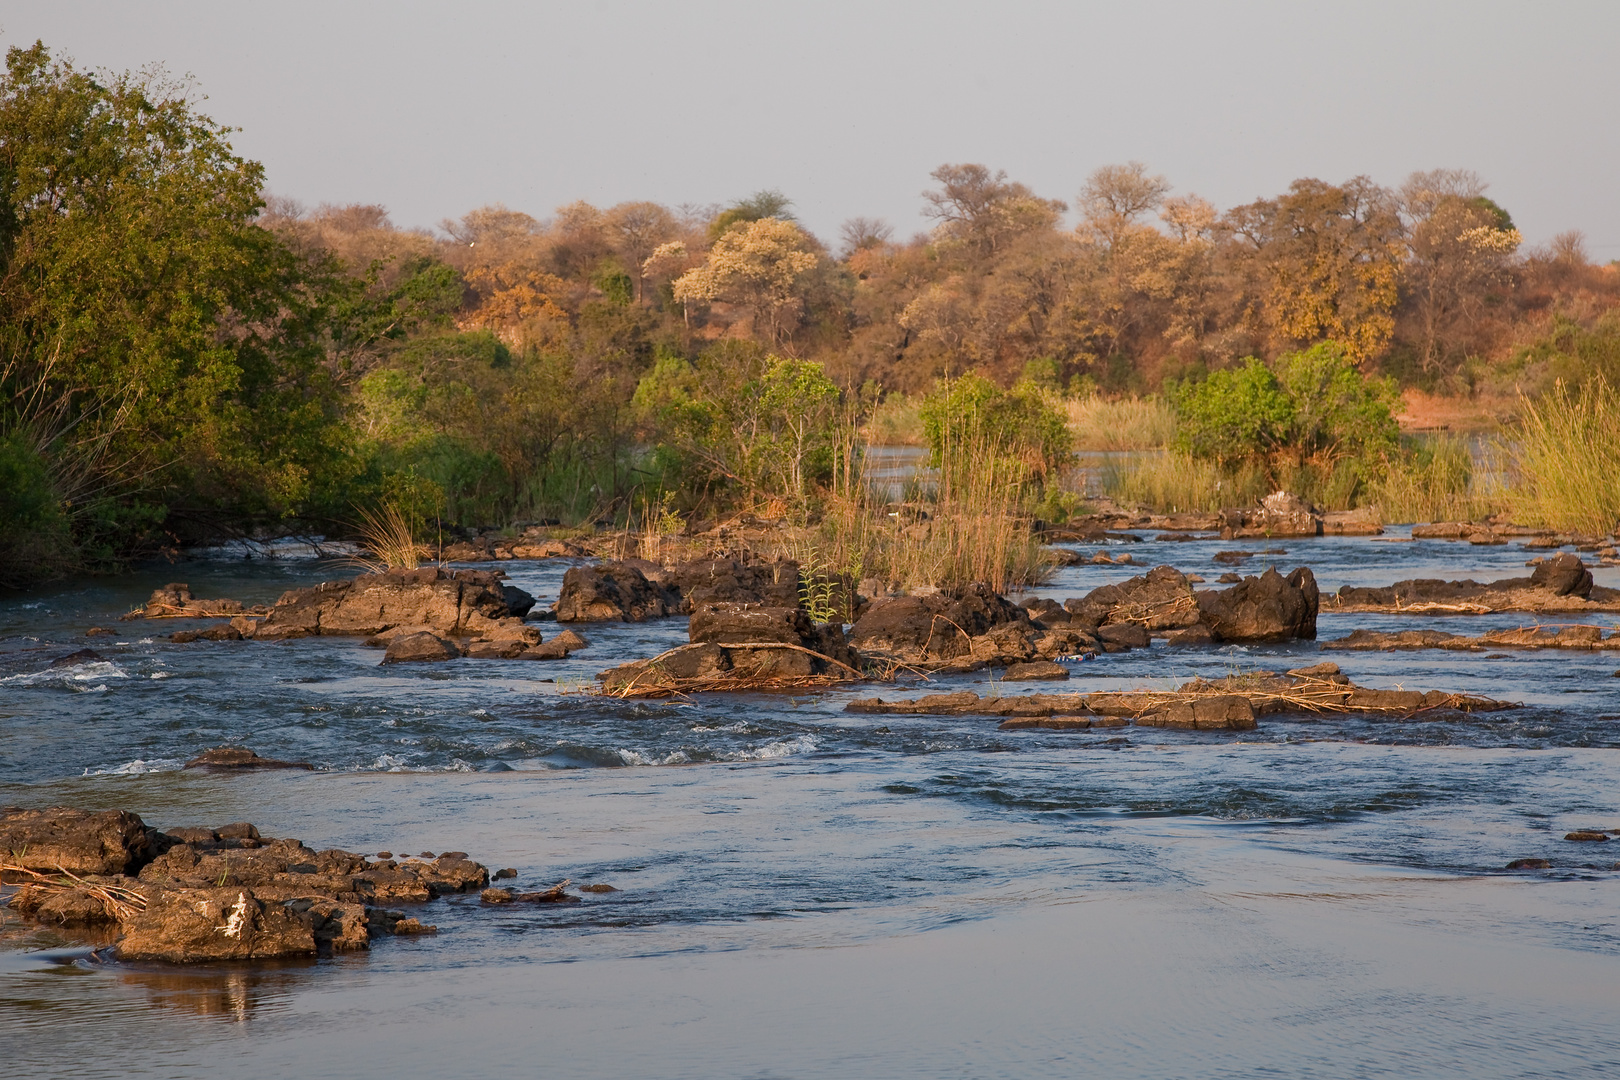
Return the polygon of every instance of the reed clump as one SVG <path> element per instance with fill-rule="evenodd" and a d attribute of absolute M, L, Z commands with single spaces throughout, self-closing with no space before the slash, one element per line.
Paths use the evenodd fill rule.
<path fill-rule="evenodd" d="M 356 530 L 362 544 L 372 557 L 370 563 L 381 569 L 416 570 L 420 564 L 420 551 L 415 536 L 412 521 L 396 506 L 388 505 L 375 510 L 363 509 L 359 510 L 360 521 Z"/>
<path fill-rule="evenodd" d="M 1224 469 L 1216 462 L 1173 450 L 1106 464 L 1101 481 L 1105 492 L 1119 503 L 1145 506 L 1167 513 L 1210 512 L 1251 503 L 1273 490 L 1268 478 L 1257 469 Z"/>
<path fill-rule="evenodd" d="M 905 502 L 892 506 L 876 498 L 858 468 L 833 486 L 826 499 L 819 528 L 794 557 L 815 571 L 805 587 L 814 590 L 825 580 L 843 579 L 856 582 L 870 576 L 900 588 L 941 587 L 984 581 L 999 591 L 1040 582 L 1051 570 L 1051 562 L 1033 532 L 1033 518 L 1023 509 L 1038 482 L 1031 453 L 977 433 L 942 447 L 939 466 L 920 479 Z"/>
<path fill-rule="evenodd" d="M 1402 454 L 1388 456 L 1369 488 L 1369 499 L 1377 507 L 1384 522 L 1470 521 L 1483 519 L 1502 509 L 1502 491 L 1477 475 L 1468 439 L 1446 433 L 1403 447 Z"/>
<path fill-rule="evenodd" d="M 1110 400 L 1096 396 L 1063 399 L 1062 407 L 1077 450 L 1118 451 L 1159 449 L 1171 445 L 1176 435 L 1177 421 L 1174 409 L 1168 402 L 1156 397 Z"/>
<path fill-rule="evenodd" d="M 1600 374 L 1574 393 L 1561 381 L 1539 402 L 1524 401 L 1522 415 L 1503 447 L 1508 461 L 1507 502 L 1515 522 L 1588 535 L 1604 535 L 1620 527 L 1620 393 Z"/>

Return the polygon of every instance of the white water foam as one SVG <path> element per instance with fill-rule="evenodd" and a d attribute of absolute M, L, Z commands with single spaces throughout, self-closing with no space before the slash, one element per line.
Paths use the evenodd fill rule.
<path fill-rule="evenodd" d="M 92 776 L 141 775 L 179 770 L 184 767 L 184 761 L 178 758 L 172 759 L 159 758 L 150 760 L 138 759 L 116 766 L 107 768 L 85 769 L 82 775 Z"/>
<path fill-rule="evenodd" d="M 805 734 L 792 739 L 769 743 L 753 749 L 730 752 L 719 756 L 726 760 L 771 760 L 816 751 L 820 740 L 814 735 Z"/>
<path fill-rule="evenodd" d="M 690 757 L 683 751 L 677 750 L 661 757 L 653 754 L 644 754 L 637 751 L 626 749 L 619 749 L 615 751 L 622 761 L 629 766 L 648 766 L 681 764 L 691 761 Z"/>
<path fill-rule="evenodd" d="M 403 758 L 386 753 L 378 756 L 369 768 L 373 770 L 397 773 L 424 773 L 469 772 L 475 771 L 471 764 L 458 758 L 445 765 L 411 765 Z"/>
<path fill-rule="evenodd" d="M 128 678 L 128 674 L 109 661 L 95 661 L 36 672 L 19 674 L 0 679 L 0 685 L 11 685 L 27 687 L 56 685 L 71 689 L 84 689 L 82 684 L 112 678 Z M 105 684 L 89 689 L 96 690 L 106 690 Z"/>

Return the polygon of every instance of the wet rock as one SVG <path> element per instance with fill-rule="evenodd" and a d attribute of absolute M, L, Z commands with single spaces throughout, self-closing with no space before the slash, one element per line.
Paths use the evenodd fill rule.
<path fill-rule="evenodd" d="M 60 870 L 77 875 L 118 874 L 133 873 L 158 853 L 155 842 L 159 837 L 136 815 L 122 810 L 94 812 L 64 807 L 52 807 L 40 810 L 0 807 L 0 852 L 7 853 L 7 861 L 26 869 L 49 873 Z"/>
<path fill-rule="evenodd" d="M 1300 537 L 1321 535 L 1322 529 L 1322 516 L 1316 509 L 1298 497 L 1284 491 L 1279 491 L 1265 497 L 1257 508 L 1222 510 L 1221 515 L 1221 538 L 1225 540 L 1248 537 Z"/>
<path fill-rule="evenodd" d="M 204 751 L 185 763 L 185 768 L 200 768 L 218 770 L 286 769 L 313 769 L 309 762 L 294 762 L 262 757 L 252 750 L 241 747 L 216 747 Z"/>
<path fill-rule="evenodd" d="M 1236 642 L 1315 639 L 1319 596 L 1313 573 L 1301 566 L 1285 578 L 1272 568 L 1257 577 L 1248 577 L 1228 590 L 1212 590 L 1199 593 L 1197 600 L 1201 621 L 1208 625 L 1216 640 Z"/>
<path fill-rule="evenodd" d="M 115 951 L 121 959 L 192 963 L 206 961 L 266 959 L 316 955 L 317 949 L 312 922 L 282 903 L 262 903 L 248 887 L 231 887 L 175 889 L 157 887 L 146 890 L 146 907 L 124 926 L 124 934 Z"/>
<path fill-rule="evenodd" d="M 1414 539 L 1463 539 L 1481 530 L 1482 527 L 1470 522 L 1438 522 L 1414 525 L 1410 533 Z"/>
<path fill-rule="evenodd" d="M 263 613 L 266 609 L 261 606 L 248 608 L 238 601 L 230 599 L 206 599 L 194 597 L 187 583 L 170 583 L 154 591 L 142 609 L 127 614 L 124 619 L 170 617 L 207 618 L 229 617 L 250 613 Z"/>
<path fill-rule="evenodd" d="M 119 636 L 118 631 L 109 627 L 93 626 L 85 631 L 85 637 L 104 636 Z"/>
<path fill-rule="evenodd" d="M 603 883 L 596 883 L 579 887 L 580 891 L 600 894 L 621 891 L 609 884 Z"/>
<path fill-rule="evenodd" d="M 1578 596 L 1584 598 L 1590 595 L 1593 587 L 1592 574 L 1577 555 L 1565 552 L 1560 554 L 1536 567 L 1531 576 L 1531 587 L 1547 590 L 1558 596 Z"/>
<path fill-rule="evenodd" d="M 480 901 L 487 904 L 508 904 L 514 901 L 515 895 L 512 890 L 504 887 L 491 887 L 483 890 L 480 894 Z"/>
<path fill-rule="evenodd" d="M 59 657 L 51 661 L 49 665 L 49 669 L 57 669 L 73 667 L 88 663 L 105 662 L 105 657 L 91 649 L 82 649 Z"/>
<path fill-rule="evenodd" d="M 1212 644 L 1214 640 L 1211 630 L 1201 623 L 1184 629 L 1170 631 L 1165 636 L 1166 644 L 1173 646 L 1200 646 Z"/>
<path fill-rule="evenodd" d="M 1106 645 L 1120 646 L 1126 649 L 1148 647 L 1151 637 L 1143 626 L 1133 623 L 1116 623 L 1102 626 L 1096 632 L 1098 638 Z"/>
<path fill-rule="evenodd" d="M 1328 511 L 1322 515 L 1322 535 L 1359 536 L 1381 535 L 1384 531 L 1378 514 L 1370 508 L 1363 507 L 1347 511 Z"/>
<path fill-rule="evenodd" d="M 1070 671 L 1061 664 L 1045 661 L 1017 663 L 1008 666 L 1002 677 L 1006 681 L 1061 680 L 1070 678 Z"/>
<path fill-rule="evenodd" d="M 1257 726 L 1256 715 L 1252 704 L 1247 697 L 1239 695 L 1225 695 L 1172 703 L 1138 718 L 1136 722 L 1141 726 L 1205 730 L 1254 730 Z"/>
<path fill-rule="evenodd" d="M 1221 584 L 1235 584 L 1242 581 L 1242 576 L 1233 572 L 1225 572 L 1218 577 L 1217 582 Z"/>
<path fill-rule="evenodd" d="M 1594 830 L 1578 830 L 1567 833 L 1564 838 L 1566 841 L 1579 842 L 1606 842 L 1609 838 L 1606 833 Z"/>
<path fill-rule="evenodd" d="M 500 590 L 502 597 L 505 602 L 508 616 L 521 619 L 526 616 L 536 603 L 535 597 L 523 589 L 507 584 L 501 583 Z"/>
<path fill-rule="evenodd" d="M 981 582 L 927 596 L 900 596 L 875 600 L 851 629 L 850 642 L 860 653 L 879 655 L 905 663 L 930 664 L 965 657 L 991 662 L 1009 655 L 1020 660 L 1033 658 L 1037 630 L 1025 612 Z"/>
<path fill-rule="evenodd" d="M 414 570 L 393 570 L 286 592 L 258 623 L 243 618 L 231 622 L 246 637 L 271 640 L 317 635 L 376 636 L 405 626 L 450 637 L 485 637 L 499 627 L 522 623 L 509 607 L 499 572 L 425 567 Z"/>
<path fill-rule="evenodd" d="M 1056 715 L 1043 717 L 1010 717 L 1002 721 L 998 726 L 999 730 L 1034 729 L 1073 730 L 1082 730 L 1098 726 L 1097 722 L 1108 719 L 1086 715 Z"/>
<path fill-rule="evenodd" d="M 505 868 L 497 870 L 492 876 L 494 880 L 499 880 L 514 878 L 517 876 L 517 870 L 514 868 Z"/>
<path fill-rule="evenodd" d="M 1521 858 L 1510 861 L 1506 866 L 1507 870 L 1549 869 L 1552 865 L 1550 860 L 1542 858 Z"/>
<path fill-rule="evenodd" d="M 1230 550 L 1224 550 L 1216 553 L 1213 557 L 1214 562 L 1228 564 L 1236 564 L 1252 558 L 1255 553 L 1250 551 Z"/>
<path fill-rule="evenodd" d="M 1094 630 L 1105 624 L 1135 624 L 1151 632 L 1186 628 L 1199 622 L 1198 603 L 1186 576 L 1170 566 L 1160 566 L 1143 575 L 1119 583 L 1102 586 L 1083 597 L 1065 601 L 1064 606 L 1071 616 L 1071 625 L 1081 625 Z"/>
<path fill-rule="evenodd" d="M 732 559 L 708 559 L 680 564 L 662 575 L 664 584 L 678 592 L 681 598 L 680 610 L 690 612 L 700 604 L 721 602 L 754 604 L 779 607 L 793 607 L 799 604 L 800 568 L 797 562 L 787 560 L 765 563 L 745 563 Z"/>
<path fill-rule="evenodd" d="M 389 642 L 382 664 L 421 662 L 438 662 L 459 658 L 462 654 L 460 647 L 454 640 L 429 631 L 421 631 L 398 636 Z"/>
<path fill-rule="evenodd" d="M 649 580 L 640 568 L 621 562 L 609 562 L 592 566 L 574 567 L 566 572 L 556 608 L 556 618 L 560 622 L 611 621 L 638 621 L 672 614 L 679 606 L 678 598 Z"/>

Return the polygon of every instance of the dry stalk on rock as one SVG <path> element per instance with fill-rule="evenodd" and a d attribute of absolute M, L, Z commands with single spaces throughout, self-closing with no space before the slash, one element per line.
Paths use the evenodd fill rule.
<path fill-rule="evenodd" d="M 121 921 L 127 921 L 147 907 L 147 897 L 132 889 L 87 881 L 58 866 L 61 877 L 55 877 L 16 864 L 0 863 L 0 881 L 4 881 L 11 875 L 22 875 L 27 879 L 17 882 L 27 888 L 44 892 L 66 892 L 81 891 L 101 902 L 105 909 Z"/>

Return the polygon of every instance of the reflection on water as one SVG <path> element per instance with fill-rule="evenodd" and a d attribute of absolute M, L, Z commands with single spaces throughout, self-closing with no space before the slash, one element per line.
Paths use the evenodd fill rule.
<path fill-rule="evenodd" d="M 0 602 L 0 803 L 131 807 L 156 827 L 252 820 L 267 834 L 363 851 L 465 850 L 532 890 L 566 879 L 615 885 L 576 904 L 483 908 L 475 896 L 446 898 L 423 914 L 439 935 L 380 941 L 370 953 L 275 967 L 139 968 L 95 960 L 73 934 L 0 923 L 0 1059 L 39 1076 L 70 1060 L 75 1076 L 170 1076 L 200 1067 L 252 1076 L 424 1075 L 467 1066 L 449 1048 L 472 1044 L 481 1068 L 623 1076 L 1594 1076 L 1620 1069 L 1610 1010 L 1620 987 L 1619 851 L 1561 839 L 1576 828 L 1620 828 L 1620 658 L 1604 653 L 1333 654 L 1358 683 L 1465 691 L 1526 702 L 1521 711 L 1417 722 L 1349 717 L 1270 718 L 1241 735 L 1130 728 L 1099 734 L 1000 730 L 987 718 L 844 714 L 851 692 L 632 703 L 578 694 L 598 669 L 684 641 L 684 620 L 587 628 L 590 648 L 554 664 L 490 661 L 383 670 L 377 653 L 349 640 L 171 645 L 171 626 L 113 621 L 161 583 L 186 579 L 197 593 L 261 602 L 334 572 L 312 561 L 202 561 Z M 1312 565 L 1325 589 L 1410 578 L 1523 575 L 1521 549 L 1319 537 L 1244 567 Z M 1178 651 L 1161 646 L 1071 664 L 1071 691 L 1154 685 L 1322 660 L 1315 643 Z M 1221 541 L 1109 543 L 1138 564 L 1066 567 L 1039 594 L 1066 598 L 1165 562 L 1214 580 Z M 313 773 L 201 776 L 178 767 L 201 748 L 227 742 L 318 766 Z M 517 585 L 554 598 L 565 563 L 502 563 Z M 1323 615 L 1323 636 L 1415 625 L 1392 615 Z M 1431 620 L 1468 633 L 1531 621 L 1512 615 Z M 995 689 L 992 672 L 942 678 L 922 689 Z M 88 645 L 103 658 L 52 670 L 50 661 Z M 1550 869 L 1507 873 L 1517 858 L 1547 858 Z"/>

